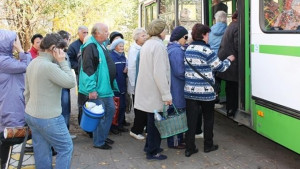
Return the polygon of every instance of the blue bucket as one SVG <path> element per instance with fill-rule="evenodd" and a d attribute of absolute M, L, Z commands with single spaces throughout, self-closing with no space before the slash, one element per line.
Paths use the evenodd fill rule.
<path fill-rule="evenodd" d="M 96 114 L 88 110 L 85 106 L 85 105 L 81 108 L 83 108 L 82 118 L 81 119 L 80 126 L 83 130 L 87 132 L 91 132 L 95 131 L 100 121 L 100 120 L 104 115 L 104 113 L 98 114 Z"/>

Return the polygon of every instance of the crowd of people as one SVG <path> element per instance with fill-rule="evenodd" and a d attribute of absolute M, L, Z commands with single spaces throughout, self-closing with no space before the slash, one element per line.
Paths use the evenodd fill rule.
<path fill-rule="evenodd" d="M 71 109 L 70 104 L 70 89 L 78 85 L 78 121 L 80 125 L 84 106 L 87 101 L 104 104 L 104 115 L 93 132 L 87 132 L 93 139 L 93 147 L 105 150 L 110 150 L 114 141 L 108 138 L 109 132 L 116 134 L 123 132 L 129 132 L 130 136 L 138 140 L 146 139 L 144 150 L 148 159 L 163 160 L 168 157 L 162 153 L 160 133 L 155 125 L 154 111 L 163 112 L 163 105 L 169 105 L 170 112 L 176 107 L 179 113 L 186 113 L 187 119 L 188 131 L 168 138 L 168 148 L 185 149 L 185 156 L 189 157 L 193 154 L 198 152 L 195 142 L 195 136 L 202 134 L 202 118 L 203 116 L 204 152 L 208 153 L 218 149 L 218 145 L 213 142 L 214 108 L 218 92 L 212 84 L 218 83 L 215 79 L 217 77 L 226 81 L 226 92 L 229 105 L 227 111 L 229 116 L 233 116 L 237 110 L 237 77 L 238 13 L 233 14 L 233 21 L 227 28 L 225 11 L 217 11 L 214 16 L 217 23 L 211 27 L 198 23 L 193 26 L 191 35 L 189 35 L 188 30 L 182 26 L 176 26 L 172 32 L 167 47 L 163 42 L 166 36 L 166 22 L 161 19 L 155 19 L 148 25 L 147 29 L 137 28 L 133 33 L 133 42 L 128 52 L 128 56 L 125 56 L 124 46 L 126 42 L 122 33 L 114 31 L 110 34 L 107 24 L 97 23 L 92 27 L 91 36 L 88 36 L 88 29 L 85 25 L 78 28 L 78 39 L 69 45 L 71 35 L 67 32 L 62 30 L 57 33 L 49 33 L 44 36 L 37 34 L 31 38 L 32 47 L 27 53 L 22 49 L 19 39 L 14 31 L 0 30 L 0 105 L 1 167 L 6 164 L 10 143 L 6 143 L 3 137 L 3 131 L 5 127 L 11 127 L 28 125 L 32 133 L 35 163 L 37 168 L 51 168 L 52 162 L 52 155 L 57 153 L 56 160 L 56 168 L 70 168 L 73 150 L 72 135 L 68 132 Z M 125 128 L 129 125 L 125 118 L 127 94 L 133 99 L 134 111 L 134 121 L 131 129 Z M 112 124 L 116 110 L 114 97 L 120 97 L 120 104 L 116 124 Z M 75 77 L 70 69 L 75 69 Z M 18 57 L 12 55 L 16 50 Z"/>

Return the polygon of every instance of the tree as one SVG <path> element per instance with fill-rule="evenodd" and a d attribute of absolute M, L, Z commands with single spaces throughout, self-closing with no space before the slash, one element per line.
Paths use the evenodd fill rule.
<path fill-rule="evenodd" d="M 137 27 L 138 23 L 138 0 L 117 0 L 113 1 L 109 0 L 67 0 L 69 1 L 61 0 L 4 0 L 3 3 L 4 14 L 2 20 L 5 20 L 9 24 L 3 25 L 10 29 L 16 31 L 20 37 L 21 42 L 25 50 L 27 50 L 31 47 L 30 40 L 34 33 L 39 33 L 43 34 L 60 30 L 69 31 L 74 39 L 76 36 L 78 26 L 83 25 L 91 28 L 94 23 L 101 22 L 108 24 L 110 28 L 110 31 L 118 30 L 124 34 L 126 40 L 131 40 L 132 30 Z M 130 46 L 127 43 L 126 47 Z"/>

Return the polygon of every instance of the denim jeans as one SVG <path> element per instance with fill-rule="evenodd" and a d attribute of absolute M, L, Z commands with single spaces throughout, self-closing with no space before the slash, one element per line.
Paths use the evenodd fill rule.
<path fill-rule="evenodd" d="M 62 90 L 61 101 L 62 110 L 62 114 L 65 120 L 65 122 L 68 128 L 69 128 L 69 124 L 70 118 L 71 108 L 70 93 L 70 89 L 64 89 L 64 87 Z"/>
<path fill-rule="evenodd" d="M 107 137 L 108 136 L 112 121 L 115 111 L 115 106 L 114 102 L 113 97 L 108 97 L 104 98 L 100 98 L 93 100 L 92 99 L 88 101 L 96 102 L 94 103 L 99 104 L 99 103 L 101 99 L 104 104 L 105 113 L 104 111 L 104 117 L 101 118 L 98 126 L 94 132 L 93 133 L 93 140 L 94 146 L 101 146 L 105 144 L 105 141 Z"/>
<path fill-rule="evenodd" d="M 71 164 L 72 155 L 73 149 L 73 143 L 66 125 L 63 116 L 61 115 L 57 117 L 48 119 L 44 119 L 36 118 L 25 113 L 25 120 L 29 126 L 32 132 L 32 135 L 34 151 L 35 164 L 37 169 L 52 169 L 52 153 L 51 148 L 52 146 L 57 153 L 55 168 L 58 169 L 69 169 Z"/>

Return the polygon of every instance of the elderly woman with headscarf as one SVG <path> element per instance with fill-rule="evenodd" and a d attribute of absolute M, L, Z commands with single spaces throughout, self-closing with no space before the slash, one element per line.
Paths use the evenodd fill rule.
<path fill-rule="evenodd" d="M 23 94 L 24 88 L 24 76 L 27 67 L 31 60 L 31 55 L 23 50 L 19 39 L 16 32 L 5 30 L 0 30 L 0 94 L 0 136 L 2 143 L 0 147 L 0 151 L 1 165 L 3 167 L 7 161 L 9 149 L 10 144 L 3 139 L 3 131 L 5 127 L 11 127 L 24 126 L 25 124 L 24 116 L 25 110 L 24 98 Z M 19 54 L 19 59 L 14 58 L 13 53 L 16 50 Z"/>
<path fill-rule="evenodd" d="M 25 119 L 30 128 L 31 128 L 33 141 L 34 153 L 36 168 L 52 168 L 52 156 L 51 145 L 57 153 L 56 162 L 57 168 L 66 169 L 70 168 L 73 148 L 73 144 L 66 124 L 63 115 L 62 117 L 61 96 L 62 88 L 70 88 L 75 87 L 76 81 L 67 61 L 66 61 L 63 49 L 67 44 L 59 34 L 55 33 L 47 34 L 40 44 L 41 50 L 38 57 L 31 62 L 27 69 L 27 73 L 25 81 L 25 92 L 24 92 L 26 107 Z"/>
<path fill-rule="evenodd" d="M 170 105 L 172 104 L 172 98 L 170 90 L 170 67 L 167 50 L 163 42 L 165 38 L 166 32 L 165 33 L 166 22 L 160 19 L 156 19 L 151 22 L 148 27 L 147 31 L 150 37 L 141 48 L 140 54 L 139 71 L 137 79 L 135 94 L 135 101 L 134 108 L 136 108 L 139 113 L 147 113 L 147 133 L 148 133 L 144 150 L 147 155 L 147 159 L 165 160 L 168 157 L 159 153 L 163 150 L 160 148 L 161 142 L 160 134 L 154 123 L 154 111 L 162 112 L 163 104 Z"/>
<path fill-rule="evenodd" d="M 185 46 L 188 39 L 188 32 L 185 28 L 181 26 L 177 26 L 172 32 L 170 39 L 170 41 L 167 47 L 171 70 L 171 92 L 173 100 L 173 105 L 177 109 L 179 113 L 185 113 L 186 103 L 184 96 L 185 75 L 184 54 L 185 50 L 184 46 Z M 169 148 L 180 149 L 185 149 L 185 145 L 183 143 L 183 134 L 181 133 L 182 134 L 175 135 L 167 139 L 168 145 Z M 169 114 L 174 112 L 173 108 L 169 108 Z"/>
<path fill-rule="evenodd" d="M 110 54 L 116 66 L 116 79 L 118 86 L 119 90 L 118 92 L 114 92 L 115 96 L 120 98 L 120 103 L 118 121 L 118 126 L 113 125 L 111 130 L 114 134 L 114 130 L 116 130 L 119 132 L 128 132 L 128 129 L 124 128 L 123 123 L 125 119 L 126 104 L 126 100 L 127 86 L 126 81 L 128 68 L 127 67 L 127 60 L 125 56 L 124 49 L 124 45 L 125 41 L 121 38 L 119 38 L 114 40 L 110 46 L 111 51 Z"/>

